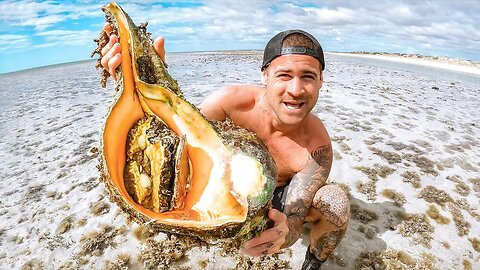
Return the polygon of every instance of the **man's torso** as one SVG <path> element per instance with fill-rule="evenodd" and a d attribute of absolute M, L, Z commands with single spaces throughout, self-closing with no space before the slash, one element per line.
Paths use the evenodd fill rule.
<path fill-rule="evenodd" d="M 262 139 L 268 148 L 277 165 L 278 171 L 277 186 L 282 186 L 288 182 L 292 177 L 304 167 L 312 152 L 322 145 L 326 145 L 330 142 L 328 135 L 320 120 L 310 113 L 303 122 L 301 128 L 302 132 L 296 132 L 286 135 L 269 129 L 265 120 L 270 116 L 262 115 L 268 113 L 259 104 L 263 94 L 264 88 L 257 86 L 240 86 L 246 94 L 246 100 L 249 100 L 244 105 L 241 110 L 233 110 L 228 112 L 228 115 L 234 123 L 255 133 Z"/>

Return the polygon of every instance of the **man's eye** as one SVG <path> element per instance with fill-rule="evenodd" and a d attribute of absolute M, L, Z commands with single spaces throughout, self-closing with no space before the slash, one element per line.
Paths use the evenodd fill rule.
<path fill-rule="evenodd" d="M 303 77 L 310 80 L 314 80 L 316 78 L 314 76 L 310 75 L 307 75 L 303 76 Z"/>
<path fill-rule="evenodd" d="M 285 78 L 289 77 L 289 74 L 283 73 L 284 74 L 279 74 L 278 77 Z"/>

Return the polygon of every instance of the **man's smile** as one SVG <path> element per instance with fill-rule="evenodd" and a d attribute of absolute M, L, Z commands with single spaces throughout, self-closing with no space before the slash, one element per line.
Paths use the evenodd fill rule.
<path fill-rule="evenodd" d="M 283 103 L 286 108 L 290 110 L 298 110 L 302 108 L 305 103 L 306 102 L 300 101 L 284 101 Z"/>

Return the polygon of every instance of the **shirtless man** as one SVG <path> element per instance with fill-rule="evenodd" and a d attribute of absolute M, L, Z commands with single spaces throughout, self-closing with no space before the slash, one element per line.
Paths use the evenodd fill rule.
<path fill-rule="evenodd" d="M 318 100 L 319 92 L 323 82 L 324 58 L 321 46 L 313 36 L 301 30 L 290 30 L 279 33 L 270 40 L 265 48 L 262 69 L 262 86 L 254 85 L 241 85 L 227 87 L 207 97 L 200 107 L 202 113 L 210 120 L 224 120 L 228 117 L 237 125 L 255 132 L 266 144 L 278 167 L 277 187 L 274 193 L 273 208 L 269 210 L 268 216 L 274 223 L 273 227 L 263 232 L 259 236 L 244 243 L 241 250 L 245 254 L 256 256 L 272 254 L 295 243 L 302 233 L 304 222 L 311 222 L 310 243 L 301 269 L 319 269 L 344 236 L 349 220 L 349 203 L 345 192 L 338 186 L 326 183 L 332 165 L 332 150 L 330 138 L 321 120 L 311 113 Z M 120 48 L 117 37 L 112 33 L 109 43 L 103 48 L 101 63 L 112 75 L 120 63 Z M 161 58 L 165 60 L 164 40 L 161 36 L 155 40 L 154 47 Z M 109 34 L 111 29 L 106 25 L 106 29 Z"/>

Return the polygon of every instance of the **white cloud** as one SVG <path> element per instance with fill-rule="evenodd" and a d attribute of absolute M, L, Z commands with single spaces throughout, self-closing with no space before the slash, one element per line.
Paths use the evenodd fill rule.
<path fill-rule="evenodd" d="M 84 44 L 93 43 L 93 39 L 99 34 L 93 32 L 89 30 L 80 30 L 76 31 L 72 30 L 50 30 L 37 33 L 36 36 L 44 37 L 47 42 L 43 44 L 36 44 L 35 46 L 36 48 L 41 47 L 50 47 L 56 45 L 80 45 Z"/>
<path fill-rule="evenodd" d="M 324 8 L 317 9 L 319 8 L 308 8 L 307 10 L 313 14 L 313 16 L 317 16 L 316 21 L 323 25 L 327 24 L 328 25 L 339 25 L 355 23 L 356 16 L 354 11 L 350 9 L 346 8 L 340 8 L 342 7 L 334 9 Z"/>
<path fill-rule="evenodd" d="M 31 44 L 28 37 L 24 35 L 8 34 L 4 34 L 6 35 L 0 35 L 0 52 L 10 51 L 19 49 L 26 48 L 31 45 Z"/>
<path fill-rule="evenodd" d="M 164 9 L 158 1 L 147 1 L 126 1 L 121 5 L 137 24 L 145 21 L 149 21 L 149 31 L 155 35 L 164 35 L 167 39 L 167 47 L 171 44 L 188 50 L 188 46 L 207 49 L 233 49 L 237 46 L 243 48 L 262 48 L 271 36 L 279 31 L 291 28 L 300 28 L 312 33 L 319 39 L 327 50 L 347 50 L 351 51 L 374 50 L 405 52 L 414 50 L 422 54 L 448 53 L 468 55 L 479 60 L 480 34 L 480 7 L 476 0 L 442 1 L 388 0 L 384 1 L 370 0 L 357 1 L 341 0 L 322 0 L 318 6 L 312 5 L 310 1 L 278 1 L 260 0 L 254 1 L 220 0 L 200 1 L 201 6 L 184 6 L 179 3 L 191 1 L 162 1 L 171 4 L 179 4 Z M 103 3 L 95 1 L 78 1 L 74 4 L 49 1 L 37 2 L 24 0 L 20 1 L 0 1 L 0 22 L 12 29 L 18 27 L 33 28 L 36 47 L 62 46 L 66 44 L 92 44 L 91 38 L 96 37 L 103 20 L 100 8 Z M 80 24 L 83 18 L 98 17 L 98 25 L 94 26 Z M 34 43 L 25 38 L 17 44 L 26 48 L 25 44 Z M 64 26 L 76 24 L 76 28 L 84 28 L 76 31 L 70 30 Z M 3 30 L 4 26 L 0 26 L 0 33 L 13 33 Z"/>
<path fill-rule="evenodd" d="M 55 24 L 66 20 L 66 16 L 58 15 L 51 15 L 49 16 L 34 18 L 29 19 L 17 22 L 18 27 L 19 26 L 33 26 L 36 30 L 40 30 L 40 31 L 50 27 Z"/>
<path fill-rule="evenodd" d="M 78 19 L 82 17 L 88 17 L 99 16 L 101 13 L 99 9 L 100 7 L 98 4 L 82 5 L 50 1 L 36 2 L 27 0 L 19 1 L 10 1 L 6 1 L 0 2 L 0 21 L 13 26 L 31 26 L 38 30 L 43 30 L 64 21 L 74 19 Z"/>

